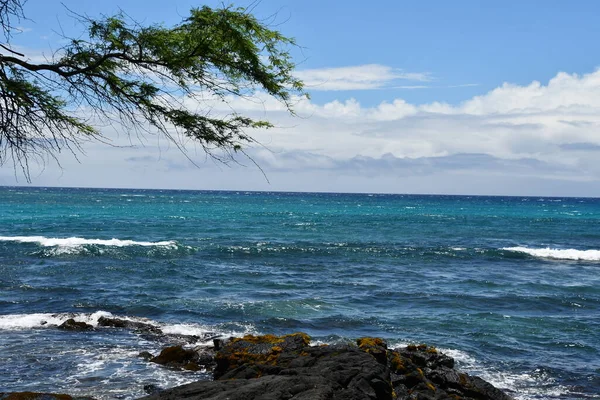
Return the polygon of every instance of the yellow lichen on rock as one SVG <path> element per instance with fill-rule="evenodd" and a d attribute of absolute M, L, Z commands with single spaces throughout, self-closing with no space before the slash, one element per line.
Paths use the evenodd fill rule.
<path fill-rule="evenodd" d="M 304 345 L 307 346 L 309 345 L 311 341 L 311 337 L 307 334 L 302 332 L 297 332 L 290 334 L 281 336 L 282 339 L 285 340 L 285 338 L 294 337 L 299 337 L 301 338 Z"/>
<path fill-rule="evenodd" d="M 380 338 L 366 337 L 361 338 L 357 339 L 357 345 L 361 348 L 380 346 L 386 348 L 387 344 Z"/>
<path fill-rule="evenodd" d="M 246 335 L 241 338 L 234 338 L 230 341 L 233 343 L 242 342 L 246 342 L 256 344 L 261 344 L 265 343 L 274 344 L 283 342 L 285 340 L 281 337 L 270 334 L 262 335 L 258 336 L 252 335 Z"/>
<path fill-rule="evenodd" d="M 390 362 L 391 367 L 393 368 L 394 372 L 402 372 L 402 373 L 406 371 L 406 367 L 402 358 L 399 353 L 395 352 L 392 352 L 392 356 Z"/>

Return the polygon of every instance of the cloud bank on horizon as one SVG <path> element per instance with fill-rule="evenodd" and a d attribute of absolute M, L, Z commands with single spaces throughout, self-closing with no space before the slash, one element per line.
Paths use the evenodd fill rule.
<path fill-rule="evenodd" d="M 536 178 L 558 182 L 583 182 L 598 183 L 600 179 L 600 136 L 597 131 L 600 120 L 600 70 L 581 75 L 560 72 L 545 85 L 536 81 L 524 86 L 508 83 L 456 105 L 438 102 L 411 104 L 400 98 L 370 107 L 363 106 L 356 99 L 337 100 L 320 105 L 301 98 L 294 107 L 302 120 L 292 121 L 279 103 L 265 98 L 261 102 L 231 99 L 231 106 L 236 109 L 263 115 L 274 120 L 277 125 L 290 127 L 276 132 L 258 132 L 256 136 L 268 149 L 256 149 L 251 153 L 265 169 L 274 171 L 311 170 L 378 177 L 383 175 L 427 177 L 441 173 L 480 174 L 495 176 Z M 355 83 L 359 75 L 372 86 L 388 83 L 388 75 L 366 74 L 341 74 L 331 81 L 340 87 Z M 385 70 L 371 65 L 340 70 L 345 71 Z"/>
<path fill-rule="evenodd" d="M 560 72 L 547 83 L 533 82 L 527 85 L 505 84 L 455 105 L 436 101 L 422 104 L 412 104 L 399 97 L 393 101 L 366 107 L 353 97 L 318 104 L 308 99 L 297 99 L 295 110 L 299 117 L 291 117 L 281 103 L 262 95 L 252 99 L 230 98 L 228 104 L 214 102 L 209 106 L 224 113 L 233 110 L 272 120 L 278 128 L 254 131 L 253 136 L 262 144 L 248 150 L 248 154 L 264 171 L 270 182 L 248 161 L 249 167 L 226 167 L 204 162 L 205 156 L 191 149 L 190 156 L 200 164 L 197 168 L 164 141 L 146 141 L 143 146 L 120 135 L 114 143 L 126 146 L 114 148 L 99 144 L 86 146 L 87 157 L 78 166 L 69 157 L 62 161 L 64 169 L 59 172 L 52 165 L 34 180 L 33 184 L 50 185 L 59 173 L 58 185 L 79 186 L 155 187 L 204 189 L 291 190 L 491 194 L 600 195 L 600 137 L 598 130 L 600 119 L 600 70 L 582 75 Z M 300 71 L 309 84 L 321 79 L 342 98 L 343 90 L 370 90 L 395 86 L 399 80 L 428 83 L 436 79 L 427 73 L 407 73 L 384 66 L 372 65 Z M 3 184 L 11 184 L 5 166 Z"/>

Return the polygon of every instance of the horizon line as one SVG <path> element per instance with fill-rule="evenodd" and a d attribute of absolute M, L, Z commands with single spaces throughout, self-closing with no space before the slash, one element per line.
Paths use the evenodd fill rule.
<path fill-rule="evenodd" d="M 226 189 L 196 189 L 148 188 L 101 187 L 69 186 L 48 186 L 4 185 L 0 185 L 0 188 L 37 189 L 66 189 L 89 190 L 126 190 L 131 191 L 135 190 L 150 191 L 172 191 L 195 192 L 228 192 L 233 193 L 237 192 L 256 193 L 302 194 L 322 194 L 337 195 L 341 194 L 350 195 L 365 195 L 388 196 L 436 196 L 459 197 L 498 197 L 521 198 L 533 198 L 588 199 L 600 199 L 600 197 L 588 196 L 526 195 L 479 194 L 455 194 L 433 193 L 408 193 L 386 192 L 347 192 L 311 191 L 264 190 Z"/>

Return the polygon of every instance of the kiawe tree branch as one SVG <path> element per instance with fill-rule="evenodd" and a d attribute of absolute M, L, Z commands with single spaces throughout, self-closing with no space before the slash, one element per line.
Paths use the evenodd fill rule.
<path fill-rule="evenodd" d="M 21 59 L 24 55 L 0 44 L 9 54 L 0 54 L 0 165 L 10 158 L 28 172 L 28 158 L 46 154 L 53 157 L 64 148 L 79 149 L 82 140 L 102 136 L 97 128 L 88 122 L 89 111 L 99 122 L 119 120 L 128 129 L 139 130 L 141 126 L 148 126 L 175 142 L 174 133 L 192 139 L 214 158 L 222 159 L 213 149 L 223 150 L 227 154 L 235 153 L 254 141 L 244 130 L 255 128 L 267 128 L 272 125 L 268 121 L 258 120 L 234 112 L 228 116 L 211 115 L 211 108 L 203 99 L 216 97 L 225 100 L 227 95 L 244 96 L 263 91 L 283 102 L 292 114 L 289 102 L 292 95 L 305 95 L 302 83 L 292 75 L 294 65 L 287 49 L 294 41 L 267 27 L 243 9 L 203 7 L 191 10 L 190 16 L 174 27 L 146 26 L 129 22 L 121 15 L 95 20 L 82 16 L 82 21 L 87 27 L 87 39 L 73 39 L 62 51 L 55 62 L 36 63 Z M 20 17 L 21 0 L 0 0 L 0 24 L 6 33 L 10 31 L 9 17 Z M 194 100 L 200 111 L 191 111 L 183 107 L 183 99 Z M 83 109 L 87 110 L 88 116 L 80 117 Z M 184 150 L 183 144 L 176 142 L 177 147 Z M 19 7 L 10 10 L 9 5 Z"/>

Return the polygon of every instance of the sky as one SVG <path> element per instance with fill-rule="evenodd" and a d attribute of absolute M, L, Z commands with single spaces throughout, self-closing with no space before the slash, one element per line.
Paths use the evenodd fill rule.
<path fill-rule="evenodd" d="M 60 154 L 60 166 L 53 162 L 31 166 L 31 184 L 9 162 L 0 167 L 0 185 L 11 185 L 191 189 L 445 194 L 562 196 L 600 196 L 600 23 L 600 2 L 589 0 L 472 1 L 302 0 L 244 0 L 234 5 L 252 8 L 253 13 L 300 44 L 291 51 L 297 64 L 296 76 L 303 80 L 311 97 L 294 105 L 297 116 L 290 116 L 282 105 L 259 91 L 253 101 L 231 98 L 229 106 L 241 113 L 272 121 L 276 128 L 249 132 L 260 144 L 246 149 L 252 160 L 241 157 L 238 164 L 221 165 L 207 158 L 199 149 L 188 148 L 193 163 L 163 137 L 128 137 L 126 132 L 104 127 L 102 132 L 114 146 L 85 142 L 83 155 Z M 50 54 L 61 45 L 62 36 L 77 36 L 82 28 L 68 16 L 68 10 L 93 17 L 115 14 L 120 9 L 141 23 L 172 25 L 182 20 L 191 7 L 205 5 L 219 7 L 222 1 L 105 0 L 100 2 L 65 0 L 28 0 L 24 9 L 27 19 L 19 22 L 22 32 L 14 36 L 12 44 L 33 58 Z"/>

